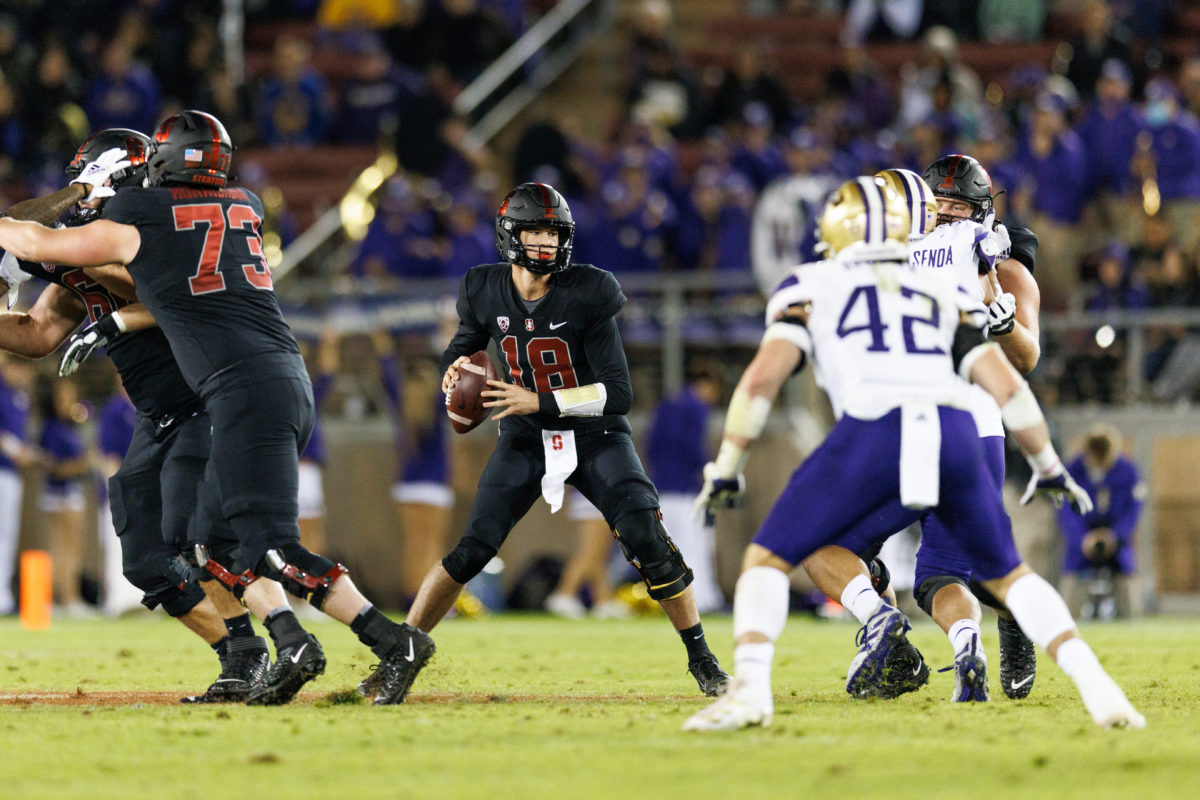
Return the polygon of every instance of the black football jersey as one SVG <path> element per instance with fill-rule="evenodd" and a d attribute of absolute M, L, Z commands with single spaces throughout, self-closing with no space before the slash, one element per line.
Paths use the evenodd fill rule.
<path fill-rule="evenodd" d="M 126 391 L 136 409 L 154 420 L 183 408 L 199 406 L 199 398 L 188 386 L 181 373 L 166 338 L 158 327 L 123 335 L 105 348 L 117 368 Z M 129 303 L 113 294 L 87 276 L 82 269 L 20 261 L 21 269 L 37 278 L 63 286 L 81 300 L 92 323 Z"/>
<path fill-rule="evenodd" d="M 500 422 L 517 430 L 544 429 L 561 430 L 599 427 L 630 431 L 623 415 L 631 404 L 631 384 L 628 367 L 614 317 L 626 300 L 613 274 L 589 265 L 576 265 L 551 277 L 549 293 L 529 312 L 517 294 L 508 262 L 474 267 L 462 278 L 457 304 L 460 326 L 441 359 L 442 373 L 459 356 L 486 349 L 489 340 L 494 341 L 510 380 L 543 395 L 542 412 L 508 417 Z M 563 417 L 548 412 L 547 393 L 595 383 L 605 383 L 607 398 L 603 417 Z"/>
<path fill-rule="evenodd" d="M 259 230 L 264 212 L 260 199 L 250 191 L 237 188 L 212 190 L 183 187 L 125 188 L 105 204 L 103 218 L 138 227 L 142 246 L 128 268 L 137 287 L 139 299 L 150 309 L 170 344 L 180 368 L 189 385 L 203 396 L 221 383 L 268 377 L 276 363 L 290 374 L 300 364 L 298 346 L 280 310 L 264 255 Z"/>
<path fill-rule="evenodd" d="M 1011 243 L 1011 257 L 1024 265 L 1032 274 L 1035 270 L 1036 260 L 1039 241 L 1037 236 L 1028 228 L 1014 225 L 1008 227 Z"/>

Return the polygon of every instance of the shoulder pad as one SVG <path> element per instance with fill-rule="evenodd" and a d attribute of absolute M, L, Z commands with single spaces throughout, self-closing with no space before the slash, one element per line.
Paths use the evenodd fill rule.
<path fill-rule="evenodd" d="M 1026 227 L 1018 226 L 1009 226 L 1008 230 L 1011 242 L 1011 257 L 1025 266 L 1030 272 L 1034 274 L 1039 241 L 1035 233 Z"/>

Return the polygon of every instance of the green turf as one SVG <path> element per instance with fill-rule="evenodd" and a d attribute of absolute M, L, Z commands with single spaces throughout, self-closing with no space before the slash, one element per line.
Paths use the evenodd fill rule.
<path fill-rule="evenodd" d="M 662 617 L 583 623 L 529 616 L 501 616 L 478 620 L 450 620 L 435 631 L 439 651 L 403 706 L 377 709 L 352 702 L 346 693 L 366 672 L 371 654 L 334 622 L 311 625 L 324 643 L 331 667 L 296 704 L 280 708 L 101 704 L 84 697 L 71 706 L 47 705 L 37 692 L 199 692 L 215 674 L 215 658 L 178 624 L 162 618 L 57 623 L 47 632 L 27 632 L 11 619 L 0 623 L 0 797 L 313 798 L 655 798 L 686 800 L 714 798 L 1008 798 L 1191 797 L 1200 760 L 1200 729 L 1195 722 L 1200 690 L 1200 628 L 1194 620 L 1162 619 L 1084 627 L 1088 640 L 1149 721 L 1145 731 L 1095 730 L 1063 673 L 1043 662 L 1031 698 L 1017 703 L 1000 695 L 994 623 L 985 619 L 994 700 L 989 704 L 949 704 L 952 676 L 934 673 L 930 687 L 896 701 L 853 701 L 841 689 L 852 654 L 855 625 L 793 617 L 780 643 L 775 665 L 776 715 L 773 727 L 730 734 L 682 733 L 681 722 L 705 704 L 686 672 L 683 648 Z M 919 624 L 911 636 L 935 668 L 949 663 L 949 645 L 931 624 Z M 714 616 L 705 625 L 718 656 L 730 661 L 730 620 Z M 14 706 L 15 693 L 30 698 Z"/>

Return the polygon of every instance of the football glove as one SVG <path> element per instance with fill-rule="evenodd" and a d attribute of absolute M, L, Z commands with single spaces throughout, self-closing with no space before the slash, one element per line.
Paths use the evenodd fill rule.
<path fill-rule="evenodd" d="M 1006 227 L 1002 224 L 997 224 L 994 229 L 989 232 L 977 243 L 976 248 L 981 260 L 988 270 L 994 270 L 998 264 L 1008 259 L 1011 255 L 1012 243 Z"/>
<path fill-rule="evenodd" d="M 112 173 L 130 166 L 131 162 L 125 149 L 121 148 L 113 148 L 106 151 L 85 167 L 76 178 L 72 180 L 71 184 L 83 184 L 91 187 L 89 195 L 85 198 L 85 202 L 110 197 L 115 194 L 115 190 L 105 185 Z"/>
<path fill-rule="evenodd" d="M 1015 327 L 1016 300 L 1014 294 L 1005 292 L 999 295 L 988 307 L 988 329 L 991 336 L 998 336 L 1010 333 Z"/>
<path fill-rule="evenodd" d="M 65 377 L 73 374 L 95 349 L 106 346 L 119 337 L 122 332 L 115 318 L 110 314 L 100 318 L 97 322 L 78 331 L 69 338 L 60 362 L 59 375 Z"/>
<path fill-rule="evenodd" d="M 1072 509 L 1082 516 L 1093 511 L 1093 503 L 1087 492 L 1080 487 L 1060 463 L 1048 475 L 1040 475 L 1035 471 L 1020 501 L 1022 506 L 1029 504 L 1037 494 L 1049 497 L 1055 508 L 1060 508 L 1065 498 Z"/>
<path fill-rule="evenodd" d="M 0 259 L 0 280 L 4 284 L 7 302 L 7 307 L 11 309 L 16 302 L 20 285 L 31 278 L 30 274 L 20 269 L 18 259 L 6 251 Z"/>
<path fill-rule="evenodd" d="M 709 462 L 703 467 L 704 485 L 694 504 L 694 513 L 696 517 L 702 517 L 706 524 L 712 524 L 714 510 L 733 508 L 741 504 L 745 491 L 745 477 L 740 473 L 731 478 L 719 477 L 716 462 Z"/>

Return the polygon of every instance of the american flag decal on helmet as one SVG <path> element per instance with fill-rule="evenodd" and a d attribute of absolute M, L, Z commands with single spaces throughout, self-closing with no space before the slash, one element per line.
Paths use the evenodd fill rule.
<path fill-rule="evenodd" d="M 204 159 L 204 153 L 202 150 L 193 148 L 186 148 L 184 154 L 185 163 L 201 163 Z"/>

